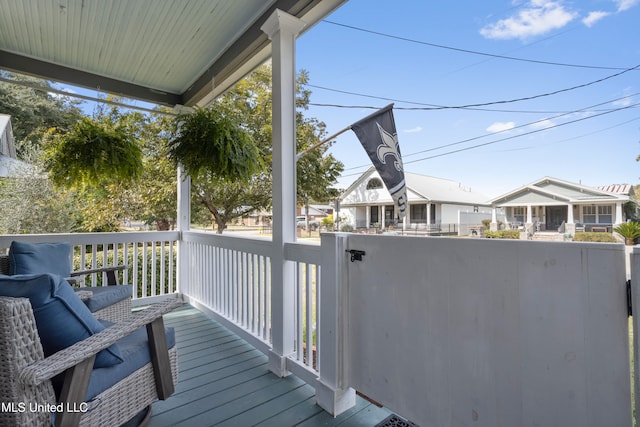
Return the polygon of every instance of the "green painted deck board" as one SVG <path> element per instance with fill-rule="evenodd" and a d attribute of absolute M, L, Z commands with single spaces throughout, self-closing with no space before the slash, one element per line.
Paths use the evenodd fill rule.
<path fill-rule="evenodd" d="M 190 306 L 186 305 L 165 316 L 165 324 L 175 329 L 178 354 L 178 367 L 179 379 L 174 395 L 167 400 L 154 403 L 150 426 L 227 426 L 240 427 L 258 425 L 262 427 L 314 426 L 373 426 L 390 414 L 386 409 L 379 408 L 359 398 L 355 407 L 335 418 L 315 404 L 314 389 L 296 376 L 279 378 L 269 371 L 266 356 L 220 324 Z"/>

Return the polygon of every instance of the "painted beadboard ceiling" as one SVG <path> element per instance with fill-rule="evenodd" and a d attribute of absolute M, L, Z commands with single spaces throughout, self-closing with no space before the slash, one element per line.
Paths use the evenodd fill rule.
<path fill-rule="evenodd" d="M 34 75 L 48 79 L 101 90 L 132 98 L 170 105 L 194 105 L 208 102 L 267 59 L 271 54 L 270 40 L 259 28 L 277 7 L 307 22 L 306 30 L 347 0 L 0 0 L 0 68 Z"/>

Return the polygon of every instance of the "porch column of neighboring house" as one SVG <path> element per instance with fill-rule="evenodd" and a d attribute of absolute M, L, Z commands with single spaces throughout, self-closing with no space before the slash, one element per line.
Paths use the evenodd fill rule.
<path fill-rule="evenodd" d="M 568 203 L 567 210 L 567 221 L 565 225 L 565 232 L 568 234 L 574 235 L 576 230 L 575 221 L 573 212 L 574 206 L 572 203 Z"/>
<path fill-rule="evenodd" d="M 286 368 L 287 356 L 294 353 L 295 331 L 295 263 L 285 259 L 285 245 L 296 241 L 296 174 L 295 83 L 295 40 L 297 35 L 305 25 L 303 21 L 280 10 L 276 9 L 260 28 L 272 40 L 272 137 L 273 235 L 272 239 L 273 251 L 271 262 L 272 347 L 269 356 L 269 370 L 282 377 L 289 374 Z"/>
<path fill-rule="evenodd" d="M 429 225 L 431 224 L 431 213 L 432 205 L 429 201 L 427 204 L 427 213 L 426 224 Z"/>
<path fill-rule="evenodd" d="M 410 205 L 408 209 L 406 209 L 405 217 L 403 219 L 402 227 L 403 231 L 406 230 L 408 225 L 410 225 Z"/>
<path fill-rule="evenodd" d="M 623 206 L 622 202 L 617 202 L 616 204 L 615 211 L 615 215 L 614 224 L 621 224 L 623 221 Z"/>
<path fill-rule="evenodd" d="M 496 206 L 492 206 L 492 216 L 491 220 L 490 229 L 492 231 L 496 231 L 498 230 L 497 215 L 497 208 Z"/>
<path fill-rule="evenodd" d="M 383 230 L 385 229 L 386 225 L 386 207 L 385 205 L 381 205 L 380 210 L 381 221 L 380 222 L 381 226 L 380 229 Z"/>
<path fill-rule="evenodd" d="M 367 229 L 371 228 L 370 227 L 371 221 L 371 206 L 367 205 L 365 210 L 366 228 Z"/>
<path fill-rule="evenodd" d="M 527 206 L 526 204 L 527 213 L 526 220 L 526 224 L 529 225 L 533 223 L 532 214 L 533 208 L 532 210 L 532 205 L 528 204 Z"/>

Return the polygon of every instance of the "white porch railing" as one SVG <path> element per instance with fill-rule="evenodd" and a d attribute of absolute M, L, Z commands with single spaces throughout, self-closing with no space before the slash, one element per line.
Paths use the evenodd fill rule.
<path fill-rule="evenodd" d="M 146 303 L 155 298 L 175 293 L 177 289 L 177 269 L 176 260 L 179 235 L 177 231 L 162 232 L 86 233 L 45 234 L 37 235 L 0 235 L 0 252 L 6 253 L 14 240 L 37 243 L 48 242 L 68 242 L 72 245 L 74 257 L 74 270 L 83 270 L 106 266 L 121 265 L 125 264 L 128 268 L 119 273 L 119 282 L 134 285 L 133 304 L 138 305 Z M 104 281 L 103 275 L 93 274 L 85 278 L 84 286 L 98 286 Z"/>
<path fill-rule="evenodd" d="M 200 309 L 205 311 L 248 341 L 255 347 L 268 355 L 274 334 L 282 331 L 272 331 L 271 292 L 271 255 L 274 248 L 270 239 L 254 239 L 201 232 L 183 232 L 182 251 L 184 270 L 180 278 L 181 284 L 180 290 L 189 302 Z M 318 323 L 318 289 L 320 278 L 320 245 L 290 243 L 285 246 L 285 260 L 296 263 L 296 285 L 288 309 L 293 310 L 295 322 L 294 354 L 288 355 L 287 369 L 312 384 L 318 376 L 317 357 L 320 350 L 316 338 Z"/>

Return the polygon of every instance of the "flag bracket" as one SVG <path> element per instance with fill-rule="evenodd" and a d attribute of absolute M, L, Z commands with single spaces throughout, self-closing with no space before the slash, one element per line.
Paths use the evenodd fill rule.
<path fill-rule="evenodd" d="M 362 257 L 366 254 L 366 252 L 362 250 L 350 249 L 352 250 L 347 250 L 345 251 L 351 254 L 350 261 L 353 262 L 358 261 L 362 261 Z"/>

